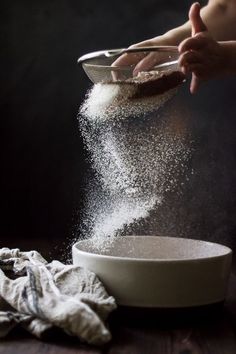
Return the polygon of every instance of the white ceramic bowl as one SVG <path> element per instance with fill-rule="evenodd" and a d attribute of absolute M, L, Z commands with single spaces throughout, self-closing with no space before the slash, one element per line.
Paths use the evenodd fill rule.
<path fill-rule="evenodd" d="M 126 236 L 117 238 L 112 242 L 105 243 L 102 248 L 97 248 L 95 243 L 90 239 L 80 241 L 73 245 L 72 251 L 74 264 L 81 266 L 95 272 L 104 284 L 108 292 L 115 297 L 119 305 L 143 307 L 159 307 L 166 308 L 199 306 L 221 302 L 225 298 L 231 265 L 232 250 L 225 246 L 214 243 L 190 239 L 154 236 Z"/>

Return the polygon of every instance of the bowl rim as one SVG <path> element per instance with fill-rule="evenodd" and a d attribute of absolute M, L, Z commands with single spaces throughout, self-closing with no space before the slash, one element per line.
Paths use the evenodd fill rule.
<path fill-rule="evenodd" d="M 197 239 L 166 236 L 142 235 L 131 235 L 127 236 L 121 236 L 128 238 L 145 237 L 154 238 L 159 237 L 163 239 L 166 238 L 170 239 L 189 240 L 194 242 L 203 243 L 210 246 L 216 245 L 223 249 L 224 253 L 219 255 L 204 257 L 178 259 L 180 258 L 164 258 L 160 259 L 152 258 L 143 258 L 114 256 L 110 255 L 105 255 L 97 253 L 93 253 L 78 249 L 79 244 L 89 240 L 92 238 L 88 238 L 78 241 L 72 245 L 72 252 L 76 252 L 78 254 L 89 255 L 90 257 L 97 258 L 105 259 L 117 262 L 124 261 L 128 262 L 149 263 L 168 263 L 168 264 L 172 263 L 176 264 L 177 263 L 184 263 L 189 262 L 193 263 L 198 262 L 206 262 L 223 258 L 228 257 L 232 257 L 233 252 L 231 248 L 216 242 L 206 241 Z"/>

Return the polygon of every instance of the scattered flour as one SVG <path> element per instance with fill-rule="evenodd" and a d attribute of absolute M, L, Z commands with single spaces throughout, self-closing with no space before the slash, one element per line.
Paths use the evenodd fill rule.
<path fill-rule="evenodd" d="M 185 172 L 187 162 L 191 154 L 191 150 L 187 143 L 186 128 L 180 129 L 173 118 L 159 113 L 159 109 L 169 100 L 173 97 L 178 89 L 172 89 L 160 95 L 144 97 L 137 99 L 130 99 L 134 93 L 135 87 L 131 85 L 121 85 L 117 84 L 96 84 L 89 92 L 80 110 L 79 119 L 80 128 L 93 170 L 93 176 L 88 183 L 84 213 L 79 232 L 84 236 L 93 238 L 98 247 L 103 245 L 104 241 L 110 240 L 114 237 L 127 232 L 133 225 L 137 224 L 149 216 L 150 211 L 154 208 L 160 206 L 167 192 L 176 188 L 179 176 Z"/>

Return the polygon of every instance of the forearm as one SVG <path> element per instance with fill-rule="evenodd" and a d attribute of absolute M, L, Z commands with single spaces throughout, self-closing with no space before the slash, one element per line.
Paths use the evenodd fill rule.
<path fill-rule="evenodd" d="M 201 13 L 202 18 L 213 38 L 217 40 L 231 40 L 236 39 L 236 0 L 210 0 L 206 6 L 202 8 Z M 177 45 L 186 38 L 191 36 L 191 25 L 189 21 L 184 24 L 165 33 L 164 37 L 165 36 L 169 41 L 173 45 Z"/>
<path fill-rule="evenodd" d="M 229 41 L 225 42 L 219 42 L 221 46 L 223 49 L 223 64 L 227 75 L 236 75 L 236 41 Z"/>
<path fill-rule="evenodd" d="M 217 40 L 217 41 L 221 41 L 236 40 L 236 0 L 210 0 L 207 6 L 201 10 L 201 14 L 202 18 L 213 38 Z"/>

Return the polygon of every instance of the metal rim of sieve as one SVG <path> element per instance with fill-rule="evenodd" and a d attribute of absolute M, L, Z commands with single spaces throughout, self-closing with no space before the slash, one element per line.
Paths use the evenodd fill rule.
<path fill-rule="evenodd" d="M 105 71 L 122 71 L 122 72 L 126 71 L 130 71 L 130 69 L 135 67 L 135 65 L 125 66 L 111 66 L 95 64 L 83 63 L 81 64 L 84 65 L 88 68 L 92 68 L 98 70 L 98 71 L 100 70 L 104 72 Z M 153 67 L 153 70 L 156 70 L 160 68 L 169 66 L 174 65 L 178 63 L 178 60 L 174 60 L 172 61 L 159 64 Z"/>
<path fill-rule="evenodd" d="M 88 53 L 78 58 L 77 63 L 86 63 L 86 61 L 92 59 L 105 56 L 106 57 L 110 57 L 127 53 L 151 52 L 154 51 L 167 52 L 171 52 L 175 53 L 179 51 L 177 46 L 150 46 L 148 47 L 127 48 L 113 49 L 109 49 Z"/>

